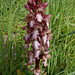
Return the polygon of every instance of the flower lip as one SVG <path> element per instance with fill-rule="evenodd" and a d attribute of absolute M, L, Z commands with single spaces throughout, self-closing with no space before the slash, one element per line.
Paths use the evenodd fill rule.
<path fill-rule="evenodd" d="M 41 14 L 37 14 L 36 17 L 36 18 L 38 22 L 42 22 L 43 18 Z"/>
<path fill-rule="evenodd" d="M 46 22 L 47 27 L 49 28 L 49 22 Z"/>
<path fill-rule="evenodd" d="M 33 27 L 35 23 L 34 19 L 33 21 L 32 19 L 30 22 L 30 27 Z"/>
<path fill-rule="evenodd" d="M 39 57 L 41 50 L 37 50 L 39 51 L 35 51 L 35 58 L 39 59 Z"/>
<path fill-rule="evenodd" d="M 46 43 L 48 48 L 50 47 L 49 39 Z"/>
<path fill-rule="evenodd" d="M 37 37 L 39 34 L 38 30 L 37 29 L 33 31 L 32 33 L 33 35 L 32 34 L 32 39 L 37 39 Z"/>
<path fill-rule="evenodd" d="M 32 45 L 36 51 L 37 50 L 40 48 L 41 47 L 38 47 L 42 45 L 36 40 L 35 40 Z"/>
<path fill-rule="evenodd" d="M 46 35 L 42 37 L 44 44 L 45 46 L 47 39 L 47 35 Z"/>
<path fill-rule="evenodd" d="M 33 62 L 33 55 L 29 55 L 29 60 L 28 64 L 32 64 Z"/>
<path fill-rule="evenodd" d="M 23 38 L 26 40 L 28 40 L 30 38 L 30 34 L 28 34 Z"/>

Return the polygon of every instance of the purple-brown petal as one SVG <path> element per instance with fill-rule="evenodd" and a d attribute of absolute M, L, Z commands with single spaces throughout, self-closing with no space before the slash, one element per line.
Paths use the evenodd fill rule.
<path fill-rule="evenodd" d="M 49 4 L 50 3 L 47 2 L 43 3 L 43 7 L 46 8 Z"/>
<path fill-rule="evenodd" d="M 42 4 L 41 7 L 43 9 L 45 9 L 48 5 L 50 3 L 46 2 Z"/>
<path fill-rule="evenodd" d="M 54 49 L 46 51 L 45 50 L 44 54 L 48 54 L 49 53 Z"/>
<path fill-rule="evenodd" d="M 32 4 L 32 0 L 28 0 L 28 2 Z"/>
<path fill-rule="evenodd" d="M 47 14 L 49 15 L 45 15 L 44 18 L 45 21 L 49 22 L 51 15 L 52 14 Z"/>
<path fill-rule="evenodd" d="M 24 7 L 29 11 L 30 11 L 31 14 L 32 12 L 32 11 L 30 7 L 29 7 L 26 3 Z"/>
<path fill-rule="evenodd" d="M 21 29 L 25 30 L 28 26 L 25 26 Z"/>

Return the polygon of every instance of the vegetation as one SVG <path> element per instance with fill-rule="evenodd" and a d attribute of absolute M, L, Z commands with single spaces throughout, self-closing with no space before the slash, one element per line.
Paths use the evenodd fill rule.
<path fill-rule="evenodd" d="M 40 68 L 42 68 L 45 73 L 45 75 L 47 71 L 48 75 L 75 75 L 75 0 L 44 0 L 45 3 L 45 1 L 49 2 L 49 5 L 46 9 L 46 14 L 51 14 L 52 16 L 50 22 L 50 30 L 51 30 L 53 34 L 52 36 L 52 40 L 50 41 L 51 45 L 49 49 L 50 51 L 53 47 L 53 51 L 50 53 L 52 57 L 51 58 L 48 62 L 48 67 L 42 67 L 40 65 Z M 24 7 L 25 3 L 26 5 L 26 0 L 0 0 L 0 75 L 29 75 L 33 75 L 33 73 L 26 70 L 26 65 L 25 67 L 27 60 L 26 50 L 23 50 L 23 45 L 24 47 L 25 43 L 23 40 L 23 36 L 24 37 L 26 33 L 27 32 L 22 30 L 22 27 L 26 25 L 26 22 L 24 22 L 25 16 L 26 16 L 28 12 Z"/>

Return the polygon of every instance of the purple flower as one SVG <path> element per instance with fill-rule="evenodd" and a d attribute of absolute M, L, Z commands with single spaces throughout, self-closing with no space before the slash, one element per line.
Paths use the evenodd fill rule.
<path fill-rule="evenodd" d="M 47 39 L 47 35 L 46 35 L 42 37 L 44 45 L 46 44 Z"/>
<path fill-rule="evenodd" d="M 49 40 L 48 39 L 47 44 L 48 49 L 50 45 Z"/>
<path fill-rule="evenodd" d="M 45 67 L 49 64 L 47 64 L 47 60 L 46 57 L 42 63 L 44 64 L 44 68 Z"/>
<path fill-rule="evenodd" d="M 36 40 L 35 40 L 32 45 L 34 48 L 34 50 L 38 50 L 39 49 L 40 43 Z"/>
<path fill-rule="evenodd" d="M 39 51 L 35 51 L 35 58 L 39 59 L 39 57 L 41 50 L 37 50 Z"/>
<path fill-rule="evenodd" d="M 24 40 L 28 40 L 28 39 L 30 36 L 30 34 L 27 34 L 24 38 Z"/>
<path fill-rule="evenodd" d="M 49 22 L 46 22 L 47 27 L 49 28 Z"/>
<path fill-rule="evenodd" d="M 40 59 L 42 60 L 42 64 L 44 65 L 45 68 L 48 64 L 47 63 L 48 58 L 49 59 L 51 59 L 51 56 L 48 54 L 53 50 L 48 50 L 48 49 L 50 46 L 50 42 L 52 34 L 49 28 L 49 23 L 51 15 L 52 14 L 45 15 L 45 9 L 48 5 L 48 2 L 43 3 L 42 4 L 43 0 L 28 0 L 27 3 L 26 5 L 25 3 L 25 8 L 31 13 L 27 14 L 27 16 L 25 18 L 25 22 L 27 22 L 27 26 L 24 26 L 23 29 L 24 31 L 25 29 L 27 33 L 26 36 L 23 38 L 25 42 L 24 50 L 25 49 L 27 50 L 28 58 L 28 63 L 26 65 L 27 70 L 35 72 L 34 73 L 34 75 L 41 75 L 40 72 L 42 71 L 39 67 Z M 28 65 L 32 65 L 30 66 L 34 65 L 35 63 L 35 67 L 32 69 L 28 69 Z M 30 46 L 32 47 L 30 51 Z"/>
<path fill-rule="evenodd" d="M 33 21 L 32 19 L 30 22 L 30 27 L 33 27 L 35 23 L 34 19 Z"/>
<path fill-rule="evenodd" d="M 32 64 L 33 62 L 33 55 L 31 55 L 29 56 L 29 60 L 28 64 Z"/>
<path fill-rule="evenodd" d="M 33 31 L 32 34 L 32 39 L 37 39 L 37 37 L 39 34 L 38 30 L 37 29 Z"/>
<path fill-rule="evenodd" d="M 36 17 L 36 18 L 38 22 L 42 22 L 43 18 L 41 14 L 37 14 Z"/>

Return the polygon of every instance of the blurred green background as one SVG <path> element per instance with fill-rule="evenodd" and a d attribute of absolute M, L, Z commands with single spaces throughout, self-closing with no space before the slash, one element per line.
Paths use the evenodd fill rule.
<path fill-rule="evenodd" d="M 53 34 L 52 36 L 52 40 L 50 42 L 51 46 L 50 46 L 49 50 L 53 48 L 53 51 L 49 54 L 51 54 L 51 59 L 48 60 L 48 67 L 42 67 L 40 63 L 40 68 L 44 69 L 43 70 L 43 75 L 71 75 L 75 75 L 75 0 L 43 0 L 43 4 L 45 1 L 49 2 L 49 6 L 47 6 L 46 10 L 46 14 L 51 14 L 52 16 L 50 20 L 50 30 L 51 30 Z M 25 66 L 27 61 L 27 55 L 25 55 L 26 51 L 22 49 L 25 44 L 23 40 L 23 38 L 26 34 L 26 31 L 24 31 L 23 32 L 22 27 L 26 25 L 26 22 L 24 22 L 25 17 L 29 12 L 24 8 L 24 4 L 25 6 L 27 0 L 0 0 L 0 75 L 34 75 L 32 74 L 34 73 L 27 71 Z M 47 74 L 46 73 L 47 71 Z"/>

